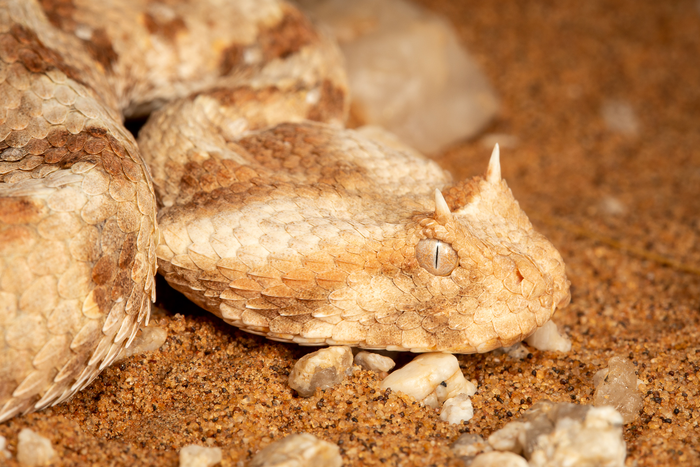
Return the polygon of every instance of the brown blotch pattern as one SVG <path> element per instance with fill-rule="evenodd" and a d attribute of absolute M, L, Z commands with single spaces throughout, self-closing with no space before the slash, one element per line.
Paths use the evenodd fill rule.
<path fill-rule="evenodd" d="M 269 86 L 262 88 L 256 89 L 250 86 L 242 86 L 235 88 L 215 88 L 198 94 L 201 95 L 208 95 L 218 100 L 221 105 L 229 107 L 239 107 L 252 102 L 264 102 L 282 94 L 281 90 L 275 86 Z"/>
<path fill-rule="evenodd" d="M 47 47 L 42 43 L 34 32 L 19 24 L 13 24 L 8 33 L 0 35 L 0 51 L 4 56 L 11 57 L 20 62 L 31 72 L 36 73 L 44 73 L 54 68 L 58 69 L 75 81 L 81 84 L 85 85 L 79 70 L 65 62 L 57 52 Z"/>
<path fill-rule="evenodd" d="M 179 33 L 187 30 L 186 24 L 182 18 L 178 17 L 173 18 L 167 21 L 162 21 L 146 11 L 143 16 L 145 25 L 148 31 L 152 34 L 161 36 L 171 42 L 175 41 Z"/>
<path fill-rule="evenodd" d="M 76 9 L 75 6 L 71 0 L 40 0 L 40 4 L 51 24 L 57 28 L 67 32 L 73 32 L 77 24 L 73 17 Z"/>
<path fill-rule="evenodd" d="M 334 85 L 331 81 L 326 79 L 322 82 L 321 89 L 321 95 L 319 101 L 315 106 L 311 108 L 308 114 L 308 119 L 315 121 L 325 122 L 331 120 L 339 115 L 343 115 L 344 110 L 347 99 L 347 91 Z"/>
<path fill-rule="evenodd" d="M 245 47 L 240 44 L 231 44 L 222 51 L 219 69 L 220 76 L 228 75 L 232 71 L 240 66 L 242 63 Z"/>
<path fill-rule="evenodd" d="M 118 55 L 114 49 L 110 38 L 104 28 L 100 28 L 93 30 L 92 35 L 90 40 L 82 40 L 92 58 L 98 63 L 107 71 L 112 71 L 113 65 L 118 59 Z"/>
<path fill-rule="evenodd" d="M 64 57 L 42 43 L 36 33 L 19 24 L 11 24 L 8 32 L 0 35 L 0 58 L 5 71 L 0 82 L 0 189 L 0 237 L 3 249 L 0 259 L 0 309 L 11 310 L 0 317 L 0 421 L 67 398 L 97 375 L 100 363 L 112 361 L 150 310 L 147 296 L 153 288 L 155 214 L 149 179 L 131 140 L 120 141 L 105 104 L 95 99 L 89 89 L 104 88 L 95 62 L 89 70 L 77 69 L 90 63 L 85 50 L 75 50 L 75 55 Z M 152 197 L 136 199 L 136 191 Z M 94 125 L 100 118 L 104 127 Z"/>
<path fill-rule="evenodd" d="M 113 47 L 111 39 L 104 28 L 97 28 L 92 30 L 92 35 L 90 40 L 81 39 L 92 59 L 101 65 L 105 71 L 112 71 L 114 63 L 118 60 L 118 55 Z M 75 21 L 74 16 L 76 8 L 71 0 L 40 0 L 40 4 L 51 24 L 65 32 L 70 34 L 74 33 L 79 24 Z"/>
<path fill-rule="evenodd" d="M 463 180 L 452 186 L 446 188 L 442 190 L 443 195 L 451 211 L 456 211 L 468 204 L 478 192 L 477 185 L 483 179 L 479 176 L 472 178 Z"/>
<path fill-rule="evenodd" d="M 45 214 L 42 204 L 36 202 L 29 197 L 18 197 L 16 198 L 0 198 L 0 222 L 7 224 L 24 224 L 38 222 Z"/>
<path fill-rule="evenodd" d="M 270 28 L 264 28 L 259 31 L 259 40 L 266 62 L 275 58 L 285 58 L 297 52 L 305 46 L 318 42 L 319 38 L 317 33 L 313 28 L 310 22 L 299 10 L 287 7 L 285 10 L 282 20 L 276 25 Z"/>

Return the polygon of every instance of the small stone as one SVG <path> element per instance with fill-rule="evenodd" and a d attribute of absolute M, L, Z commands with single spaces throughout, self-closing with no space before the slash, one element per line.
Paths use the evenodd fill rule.
<path fill-rule="evenodd" d="M 525 359 L 530 352 L 520 341 L 512 346 L 504 349 L 509 357 L 513 359 L 520 360 Z"/>
<path fill-rule="evenodd" d="M 499 107 L 498 98 L 477 63 L 465 50 L 449 21 L 432 13 L 427 9 L 403 0 L 300 0 L 301 6 L 314 18 L 324 24 L 337 39 L 345 59 L 351 95 L 351 124 L 359 125 L 366 124 L 382 126 L 422 152 L 432 152 L 451 143 L 475 135 L 495 116 Z"/>
<path fill-rule="evenodd" d="M 463 393 L 471 396 L 476 393 L 476 386 L 464 378 L 457 359 L 454 355 L 442 353 L 427 353 L 419 356 L 400 369 L 395 371 L 382 381 L 381 385 L 382 389 L 390 388 L 394 391 L 398 391 L 413 397 L 418 401 L 429 407 L 437 408 L 448 399 Z"/>
<path fill-rule="evenodd" d="M 462 393 L 452 398 L 446 400 L 443 405 L 440 415 L 441 420 L 446 421 L 451 424 L 461 424 L 462 422 L 471 420 L 474 414 L 473 406 L 469 397 L 467 394 Z"/>
<path fill-rule="evenodd" d="M 297 361 L 289 376 L 289 385 L 303 397 L 311 397 L 317 389 L 323 389 L 331 387 L 341 382 L 352 367 L 353 358 L 351 349 L 347 346 L 331 346 L 308 354 Z"/>
<path fill-rule="evenodd" d="M 450 446 L 450 448 L 454 455 L 457 456 L 467 465 L 472 461 L 474 457 L 482 453 L 493 451 L 490 445 L 480 436 L 476 434 L 464 433 Z"/>
<path fill-rule="evenodd" d="M 586 414 L 585 420 L 581 423 L 556 423 L 556 429 L 548 436 L 541 436 L 529 460 L 531 467 L 551 467 L 565 465 L 587 466 L 620 467 L 625 466 L 626 448 L 622 435 L 622 417 L 611 407 L 592 407 Z"/>
<path fill-rule="evenodd" d="M 380 354 L 362 351 L 355 356 L 354 363 L 366 370 L 380 372 L 387 372 L 394 368 L 395 363 L 391 358 L 380 355 Z"/>
<path fill-rule="evenodd" d="M 6 439 L 4 436 L 0 435 L 0 459 L 10 459 L 11 457 L 11 453 L 5 449 L 6 447 Z"/>
<path fill-rule="evenodd" d="M 153 325 L 151 326 L 145 326 L 141 327 L 136 336 L 129 347 L 122 349 L 117 360 L 121 360 L 132 356 L 156 350 L 162 346 L 167 338 L 167 329 L 163 327 Z"/>
<path fill-rule="evenodd" d="M 608 362 L 608 368 L 597 371 L 593 381 L 596 388 L 594 396 L 593 405 L 597 407 L 606 406 L 614 407 L 621 415 L 625 424 L 633 421 L 638 415 L 643 406 L 642 396 L 637 389 L 637 378 L 634 365 L 627 358 L 613 357 Z"/>
<path fill-rule="evenodd" d="M 492 433 L 488 438 L 489 445 L 494 449 L 500 451 L 507 451 L 517 454 L 521 454 L 523 451 L 523 445 L 520 440 L 521 437 L 530 425 L 520 421 L 514 421 L 507 424 L 502 428 Z"/>
<path fill-rule="evenodd" d="M 530 336 L 525 341 L 527 344 L 541 351 L 548 351 L 569 352 L 571 349 L 571 340 L 560 333 L 555 323 L 551 320 L 548 320 L 543 326 L 539 328 Z"/>
<path fill-rule="evenodd" d="M 601 115 L 608 129 L 608 130 L 630 136 L 636 136 L 639 132 L 639 121 L 633 108 L 628 102 L 613 99 L 603 103 L 601 110 Z"/>
<path fill-rule="evenodd" d="M 28 466 L 41 466 L 50 464 L 56 455 L 50 440 L 40 435 L 29 429 L 25 428 L 20 431 L 18 438 L 17 451 L 17 459 L 20 464 Z"/>
<path fill-rule="evenodd" d="M 519 342 L 509 347 L 505 347 L 494 350 L 493 353 L 496 357 L 504 354 L 513 359 L 520 360 L 524 359 L 528 355 L 529 351 L 521 342 Z"/>
<path fill-rule="evenodd" d="M 321 440 L 308 433 L 290 435 L 267 446 L 256 454 L 250 462 L 249 467 L 340 467 L 342 463 L 339 447 L 332 443 Z"/>
<path fill-rule="evenodd" d="M 522 457 L 509 452 L 496 452 L 495 451 L 481 454 L 475 457 L 469 467 L 528 467 L 528 462 Z"/>
<path fill-rule="evenodd" d="M 542 400 L 535 404 L 523 414 L 522 420 L 526 422 L 525 431 L 520 434 L 519 441 L 523 448 L 525 458 L 529 458 L 537 448 L 540 436 L 546 437 L 555 431 L 557 423 L 562 422 L 566 424 L 576 423 L 579 424 L 584 421 L 587 413 L 593 406 L 587 405 L 581 405 L 569 403 L 556 403 L 546 400 Z"/>
<path fill-rule="evenodd" d="M 611 407 L 601 407 L 564 403 L 555 404 L 549 401 L 540 401 L 523 414 L 522 419 L 510 423 L 490 436 L 489 443 L 495 449 L 507 449 L 517 452 L 521 450 L 531 467 L 555 467 L 565 465 L 585 466 L 622 467 L 626 456 L 626 449 L 622 434 L 622 417 Z"/>
<path fill-rule="evenodd" d="M 222 462 L 222 452 L 221 448 L 215 447 L 207 447 L 190 444 L 181 448 L 179 452 L 179 467 L 210 467 Z"/>
<path fill-rule="evenodd" d="M 613 216 L 624 215 L 628 210 L 627 206 L 618 198 L 614 196 L 606 196 L 601 199 L 599 204 L 601 211 L 606 214 Z"/>

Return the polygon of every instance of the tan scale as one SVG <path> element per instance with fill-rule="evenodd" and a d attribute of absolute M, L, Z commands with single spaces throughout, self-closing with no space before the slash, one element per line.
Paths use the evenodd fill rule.
<path fill-rule="evenodd" d="M 0 0 L 0 421 L 66 400 L 96 377 L 130 341 L 150 313 L 156 263 L 172 285 L 200 305 L 240 328 L 275 339 L 309 345 L 338 344 L 416 351 L 482 352 L 518 341 L 543 324 L 570 297 L 562 259 L 549 241 L 535 232 L 501 177 L 497 151 L 492 158 L 487 176 L 456 184 L 435 164 L 376 130 L 342 130 L 348 107 L 347 88 L 338 50 L 291 5 L 277 0 L 243 0 L 221 3 L 136 0 Z M 136 142 L 122 124 L 124 116 L 142 115 L 156 109 Z"/>

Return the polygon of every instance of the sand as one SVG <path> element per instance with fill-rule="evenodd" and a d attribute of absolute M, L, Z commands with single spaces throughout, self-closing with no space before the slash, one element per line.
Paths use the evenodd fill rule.
<path fill-rule="evenodd" d="M 3 423 L 0 430 L 14 453 L 19 431 L 26 426 L 50 438 L 60 458 L 55 465 L 177 465 L 177 449 L 191 442 L 223 448 L 223 466 L 242 465 L 263 446 L 290 433 L 307 432 L 340 445 L 345 465 L 459 466 L 448 447 L 464 431 L 486 436 L 541 399 L 590 403 L 593 397 L 592 376 L 613 356 L 627 356 L 637 369 L 645 404 L 639 418 L 624 427 L 629 466 L 700 465 L 700 403 L 697 371 L 700 365 L 700 45 L 700 4 L 695 1 L 610 0 L 505 2 L 423 0 L 424 5 L 449 17 L 502 98 L 502 115 L 479 138 L 459 144 L 435 157 L 458 178 L 484 172 L 493 139 L 502 140 L 502 173 L 535 226 L 553 241 L 564 256 L 572 286 L 572 304 L 556 314 L 555 320 L 574 341 L 570 354 L 535 351 L 521 361 L 491 354 L 458 357 L 465 376 L 478 382 L 474 419 L 462 426 L 448 425 L 431 409 L 421 407 L 405 395 L 381 392 L 377 374 L 360 370 L 341 385 L 301 400 L 286 384 L 293 362 L 310 350 L 245 334 L 196 309 L 159 281 L 159 304 L 168 310 L 156 313 L 154 320 L 169 329 L 169 338 L 160 350 L 116 363 L 69 403 Z M 617 123 L 605 124 L 604 109 L 617 118 Z"/>

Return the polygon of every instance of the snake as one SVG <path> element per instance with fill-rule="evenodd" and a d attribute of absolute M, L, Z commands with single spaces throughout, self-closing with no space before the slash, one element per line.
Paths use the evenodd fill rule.
<path fill-rule="evenodd" d="M 481 353 L 522 340 L 544 324 L 570 297 L 564 262 L 552 243 L 535 230 L 501 175 L 499 149 L 495 148 L 484 175 L 456 182 L 434 162 L 377 129 L 344 129 L 350 100 L 342 58 L 336 45 L 291 4 L 281 0 L 191 1 L 161 0 L 0 0 L 0 422 L 65 401 L 90 383 L 128 345 L 148 319 L 155 296 L 155 271 L 193 302 L 239 328 L 274 340 L 307 345 L 341 345 L 415 352 Z M 136 138 L 124 126 L 125 119 L 150 116 Z"/>

